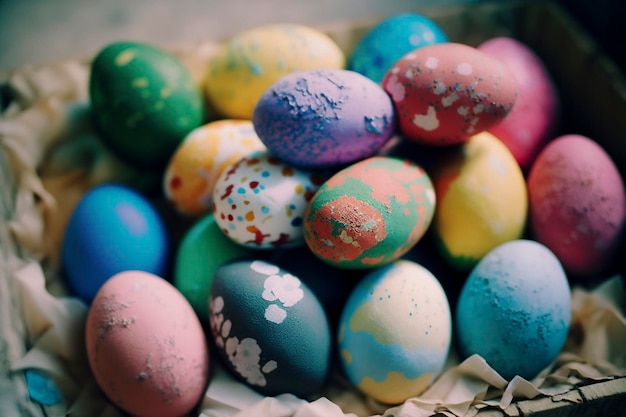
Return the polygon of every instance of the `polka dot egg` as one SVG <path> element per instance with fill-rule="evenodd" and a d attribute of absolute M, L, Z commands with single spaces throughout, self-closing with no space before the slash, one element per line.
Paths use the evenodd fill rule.
<path fill-rule="evenodd" d="M 167 198 L 180 213 L 193 217 L 197 217 L 209 212 L 212 206 L 212 196 L 216 179 L 225 169 L 243 157 L 253 152 L 266 149 L 256 134 L 250 120 L 226 119 L 208 123 L 193 130 L 179 146 L 169 162 L 164 178 L 164 191 Z"/>
<path fill-rule="evenodd" d="M 303 215 L 309 201 L 318 189 L 323 180 L 317 173 L 297 168 L 285 162 L 266 151 L 260 151 L 243 158 L 234 164 L 217 179 L 213 194 L 215 220 L 226 235 L 239 244 L 256 249 L 271 249 L 279 247 L 296 247 L 304 244 L 302 229 Z"/>

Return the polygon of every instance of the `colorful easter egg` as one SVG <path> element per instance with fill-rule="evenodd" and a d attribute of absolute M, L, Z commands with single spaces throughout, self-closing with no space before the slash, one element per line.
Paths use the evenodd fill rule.
<path fill-rule="evenodd" d="M 376 156 L 355 163 L 336 173 L 322 185 L 309 204 L 304 215 L 304 238 L 310 249 L 323 260 L 337 266 L 352 269 L 372 268 L 386 264 L 399 258 L 415 245 L 427 230 L 432 220 L 435 207 L 435 195 L 430 178 L 422 168 L 410 161 L 392 157 Z"/>
<path fill-rule="evenodd" d="M 507 65 L 517 81 L 518 89 L 518 96 L 515 105 L 507 117 L 488 131 L 500 139 L 511 151 L 523 170 L 528 169 L 542 148 L 555 132 L 559 122 L 561 104 L 557 89 L 548 70 L 539 56 L 526 44 L 513 38 L 505 37 L 490 38 L 478 46 L 479 50 L 492 56 Z"/>
<path fill-rule="evenodd" d="M 528 203 L 526 181 L 518 164 L 506 146 L 494 136 L 487 132 L 481 132 L 457 147 L 450 149 L 437 160 L 430 172 L 439 204 L 434 218 L 432 231 L 440 251 L 448 261 L 458 269 L 468 270 L 492 249 L 504 242 L 520 238 L 524 233 L 527 216 Z"/>
<path fill-rule="evenodd" d="M 164 192 L 166 197 L 180 213 L 192 217 L 198 217 L 209 212 L 212 208 L 212 200 L 215 181 L 223 171 L 243 157 L 253 152 L 266 149 L 256 134 L 250 120 L 236 120 L 226 119 L 208 123 L 191 131 L 179 146 L 170 160 L 165 173 L 163 183 Z"/>
<path fill-rule="evenodd" d="M 450 145 L 464 142 L 471 136 L 492 127 L 506 117 L 514 106 L 517 95 L 517 83 L 512 73 L 503 63 L 471 46 L 459 43 L 445 42 L 425 46 L 405 54 L 387 73 L 382 84 L 393 100 L 399 123 L 399 130 L 407 139 L 430 145 Z"/>
<path fill-rule="evenodd" d="M 287 23 L 276 23 L 257 27 L 239 33 L 229 39 L 217 53 L 212 56 L 209 62 L 205 85 L 207 96 L 219 114 L 226 118 L 251 119 L 255 105 L 267 88 L 281 77 L 293 72 L 322 68 L 345 68 L 345 54 L 329 36 L 318 30 L 302 25 Z"/>
<path fill-rule="evenodd" d="M 359 390 L 378 401 L 391 404 L 400 403 L 411 397 L 419 395 L 430 385 L 443 369 L 450 347 L 452 335 L 451 314 L 446 294 L 435 276 L 421 265 L 407 260 L 399 260 L 370 272 L 362 279 L 350 295 L 341 316 L 338 338 L 341 361 L 347 377 Z"/>
<path fill-rule="evenodd" d="M 398 59 L 407 53 L 422 46 L 448 41 L 447 36 L 437 24 L 426 16 L 413 13 L 404 13 L 387 18 L 380 22 L 368 31 L 358 42 L 348 58 L 347 68 L 360 73 L 378 83 L 382 81 L 386 73 Z"/>
<path fill-rule="evenodd" d="M 395 113 L 390 98 L 380 86 L 366 77 L 353 71 L 334 69 L 325 69 L 298 72 L 286 75 L 270 86 L 257 102 L 252 119 L 257 133 L 268 149 L 277 156 L 297 166 L 319 169 L 343 166 L 372 155 L 383 147 L 395 133 Z"/>
<path fill-rule="evenodd" d="M 214 190 L 214 213 L 216 221 L 225 234 L 231 239 L 239 244 L 256 249 L 274 249 L 280 247 L 292 247 L 304 245 L 302 228 L 304 212 L 310 200 L 324 180 L 317 173 L 292 166 L 266 151 L 260 151 L 243 158 L 224 171 L 216 182 Z"/>
<path fill-rule="evenodd" d="M 579 135 L 565 135 L 555 139 L 544 148 L 531 168 L 528 178 L 528 187 L 530 207 L 530 225 L 534 238 L 545 245 L 553 251 L 571 277 L 584 280 L 601 277 L 615 256 L 624 256 L 618 252 L 626 226 L 626 198 L 623 180 L 617 167 L 605 150 L 588 137 Z"/>
<path fill-rule="evenodd" d="M 454 321 L 457 344 L 462 358 L 475 354 L 479 355 L 507 381 L 517 375 L 530 380 L 556 359 L 564 345 L 568 334 L 571 318 L 571 293 L 565 272 L 555 255 L 541 243 L 528 240 L 514 240 L 500 245 L 493 249 L 474 267 L 466 281 L 459 297 Z"/>
<path fill-rule="evenodd" d="M 230 262 L 222 266 L 216 273 L 210 295 L 210 320 L 211 338 L 222 361 L 237 379 L 264 395 L 273 396 L 288 393 L 304 398 L 320 392 L 329 377 L 332 340 L 329 325 L 320 302 L 306 285 L 297 277 L 273 264 L 263 261 L 243 260 Z"/>
<path fill-rule="evenodd" d="M 126 161 L 140 167 L 158 170 L 163 169 L 177 146 L 189 132 L 202 124 L 204 119 L 204 103 L 201 92 L 188 71 L 176 57 L 154 46 L 136 42 L 114 42 L 102 49 L 92 61 L 89 82 L 89 92 L 95 124 L 103 139 L 116 153 Z"/>

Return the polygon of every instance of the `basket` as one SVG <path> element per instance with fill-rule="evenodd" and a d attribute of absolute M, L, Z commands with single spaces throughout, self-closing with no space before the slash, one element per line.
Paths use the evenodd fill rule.
<path fill-rule="evenodd" d="M 121 162 L 102 145 L 89 126 L 87 85 L 90 57 L 25 67 L 0 75 L 0 321 L 0 407 L 2 416 L 117 416 L 122 414 L 108 402 L 91 377 L 82 343 L 87 306 L 67 293 L 59 268 L 59 248 L 70 213 L 85 192 L 99 183 L 114 181 L 151 188 L 156 180 Z M 587 288 L 573 288 L 574 320 L 568 341 L 560 357 L 534 381 L 518 379 L 503 382 L 480 358 L 472 357 L 459 364 L 453 353 L 445 372 L 424 395 L 393 407 L 375 403 L 351 389 L 338 375 L 324 397 L 308 402 L 288 395 L 264 399 L 229 378 L 217 367 L 197 414 L 207 417 L 275 415 L 286 416 L 313 416 L 374 415 L 415 417 L 437 415 L 494 416 L 625 416 L 626 404 L 626 320 L 623 313 L 623 284 L 619 276 L 624 270 L 623 259 L 613 266 L 614 276 Z M 426 15 L 438 23 L 451 40 L 476 45 L 493 36 L 513 36 L 536 50 L 552 74 L 563 102 L 563 131 L 588 135 L 603 146 L 626 178 L 626 79 L 596 44 L 556 2 L 501 1 L 476 5 L 427 8 L 416 5 L 412 11 Z M 190 44 L 164 46 L 187 66 L 197 83 L 202 84 L 204 68 L 221 41 L 209 40 Z M 347 53 L 379 19 L 375 17 L 361 21 L 341 22 L 317 27 L 329 35 Z M 180 239 L 192 222 L 178 219 L 162 201 L 156 201 L 172 230 L 172 239 Z"/>

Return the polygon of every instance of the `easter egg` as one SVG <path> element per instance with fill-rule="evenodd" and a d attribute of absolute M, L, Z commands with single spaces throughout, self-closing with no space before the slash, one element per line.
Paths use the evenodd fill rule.
<path fill-rule="evenodd" d="M 126 270 L 141 270 L 161 276 L 165 274 L 169 261 L 169 237 L 163 221 L 153 204 L 133 189 L 115 184 L 103 184 L 88 191 L 82 198 L 71 214 L 63 239 L 61 250 L 61 260 L 64 274 L 70 290 L 84 301 L 90 303 L 99 289 L 111 276 Z"/>
<path fill-rule="evenodd" d="M 225 118 L 251 119 L 255 105 L 267 88 L 281 77 L 292 72 L 322 68 L 345 68 L 345 54 L 329 36 L 318 30 L 302 25 L 287 23 L 278 23 L 256 27 L 239 33 L 230 38 L 217 53 L 212 56 L 208 66 L 205 88 L 208 97 L 215 110 Z"/>
<path fill-rule="evenodd" d="M 590 279 L 602 274 L 616 256 L 624 255 L 617 253 L 626 225 L 626 199 L 623 180 L 615 164 L 603 148 L 588 137 L 574 134 L 558 137 L 548 144 L 542 151 L 531 168 L 528 178 L 528 186 L 530 209 L 530 227 L 534 238 L 548 247 L 555 253 L 572 279 Z"/>
<path fill-rule="evenodd" d="M 185 234 L 177 249 L 174 263 L 173 282 L 176 287 L 191 305 L 199 318 L 203 322 L 208 319 L 208 300 L 214 275 L 219 267 L 223 264 L 234 259 L 251 257 L 255 252 L 242 245 L 235 243 L 222 232 L 213 215 L 209 214 L 197 220 Z"/>
<path fill-rule="evenodd" d="M 189 132 L 203 123 L 204 117 L 204 103 L 200 90 L 185 67 L 172 55 L 156 47 L 147 44 L 135 42 L 114 42 L 103 48 L 91 62 L 89 85 L 89 96 L 93 111 L 94 123 L 106 144 L 122 158 L 133 165 L 156 170 L 163 169 L 177 146 Z"/>
<path fill-rule="evenodd" d="M 449 41 L 447 36 L 435 22 L 423 15 L 412 13 L 405 13 L 392 16 L 378 23 L 361 38 L 348 58 L 347 69 L 358 72 L 378 83 L 382 81 L 386 73 L 398 59 L 407 53 L 420 47 L 436 43 Z"/>
<path fill-rule="evenodd" d="M 207 213 L 212 209 L 214 184 L 218 177 L 226 168 L 253 152 L 266 149 L 256 134 L 250 120 L 230 120 L 226 119 L 210 122 L 199 127 L 190 132 L 176 150 L 169 162 L 163 180 L 163 187 L 165 196 L 180 213 L 192 217 L 198 217 Z"/>
<path fill-rule="evenodd" d="M 438 202 L 438 207 L 434 216 L 432 231 L 439 250 L 452 266 L 467 271 L 491 250 L 502 243 L 522 237 L 526 224 L 528 205 L 526 181 L 519 166 L 511 153 L 502 142 L 488 132 L 483 132 L 472 137 L 464 143 L 444 154 L 435 162 L 430 172 Z"/>
<path fill-rule="evenodd" d="M 430 225 L 435 208 L 435 195 L 430 178 L 421 167 L 408 160 L 382 156 L 375 156 L 355 163 L 337 172 L 323 184 L 307 206 L 304 216 L 304 238 L 309 248 L 321 259 L 335 266 L 350 269 L 364 269 L 378 267 L 398 259 L 419 241 Z"/>
<path fill-rule="evenodd" d="M 477 354 L 484 358 L 491 367 L 508 381 L 517 375 L 530 380 L 556 359 L 566 341 L 571 319 L 571 293 L 565 272 L 557 258 L 548 248 L 538 242 L 527 240 L 514 240 L 500 245 L 492 250 L 474 267 L 466 281 L 459 297 L 454 322 L 458 348 L 462 357 Z"/>
<path fill-rule="evenodd" d="M 338 69 L 320 69 L 293 73 L 280 78 L 263 93 L 255 107 L 252 120 L 257 133 L 267 148 L 278 157 L 297 166 L 320 169 L 344 166 L 374 154 L 386 144 L 395 132 L 395 113 L 390 98 L 379 85 L 357 72 Z"/>
<path fill-rule="evenodd" d="M 507 117 L 488 130 L 502 141 L 509 149 L 523 170 L 527 170 L 543 147 L 555 132 L 559 122 L 561 104 L 557 89 L 548 70 L 539 56 L 526 44 L 513 38 L 505 37 L 498 37 L 487 40 L 476 47 L 481 51 L 490 55 L 504 63 L 514 75 L 518 86 L 518 95 L 515 105 Z"/>
<path fill-rule="evenodd" d="M 214 190 L 214 213 L 216 222 L 228 237 L 239 244 L 256 249 L 274 249 L 280 247 L 292 247 L 304 245 L 302 226 L 304 212 L 310 199 L 324 180 L 317 173 L 301 169 L 283 161 L 266 151 L 259 151 L 241 159 L 223 172 L 216 182 Z"/>
<path fill-rule="evenodd" d="M 141 417 L 178 417 L 192 411 L 199 403 L 207 386 L 209 371 L 209 357 L 208 346 L 203 329 L 192 308 L 186 300 L 173 286 L 163 279 L 150 273 L 139 271 L 124 271 L 110 278 L 98 292 L 88 312 L 85 324 L 85 341 L 89 366 L 98 385 L 112 402 L 131 415 Z"/>
<path fill-rule="evenodd" d="M 515 104 L 517 95 L 517 84 L 515 78 L 507 66 L 491 56 L 468 45 L 450 42 L 444 42 L 424 46 L 406 54 L 395 63 L 385 76 L 382 85 L 391 97 L 397 114 L 400 133 L 410 140 L 429 145 L 440 146 L 463 143 L 471 136 L 494 126 L 507 116 Z"/>
<path fill-rule="evenodd" d="M 223 363 L 242 382 L 264 395 L 273 396 L 288 393 L 303 398 L 316 394 L 325 384 L 329 375 L 332 340 L 328 322 L 321 304 L 308 287 L 295 276 L 269 262 L 241 260 L 225 264 L 216 271 L 210 297 L 210 324 L 212 339 Z"/>
<path fill-rule="evenodd" d="M 383 403 L 400 403 L 408 398 L 421 394 L 442 371 L 450 348 L 452 333 L 451 313 L 445 292 L 434 275 L 417 263 L 406 260 L 399 260 L 368 273 L 352 292 L 341 315 L 338 339 L 342 365 L 348 378 L 361 392 Z"/>

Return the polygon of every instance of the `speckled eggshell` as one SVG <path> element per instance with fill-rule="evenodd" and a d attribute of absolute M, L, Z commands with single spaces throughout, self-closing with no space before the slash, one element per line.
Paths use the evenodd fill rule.
<path fill-rule="evenodd" d="M 307 26 L 290 23 L 276 23 L 257 27 L 236 34 L 223 45 L 222 49 L 212 56 L 209 62 L 206 80 L 206 94 L 214 108 L 225 118 L 251 119 L 255 105 L 266 89 L 281 77 L 292 72 L 323 68 L 344 68 L 346 59 L 344 53 L 332 39 L 322 32 Z"/>
<path fill-rule="evenodd" d="M 209 212 L 212 208 L 214 183 L 223 171 L 243 157 L 257 151 L 264 150 L 265 147 L 256 134 L 252 122 L 248 120 L 225 119 L 208 123 L 193 130 L 178 147 L 168 164 L 163 181 L 164 194 L 170 203 L 182 214 L 192 217 L 199 217 Z"/>
<path fill-rule="evenodd" d="M 446 294 L 435 276 L 421 265 L 407 260 L 400 260 L 369 273 L 361 280 L 348 299 L 341 316 L 338 339 L 342 365 L 349 380 L 363 393 L 383 403 L 400 403 L 409 398 L 420 394 L 429 386 L 442 370 L 448 355 L 452 336 L 451 314 Z"/>
<path fill-rule="evenodd" d="M 322 185 L 309 204 L 304 215 L 304 238 L 309 248 L 321 259 L 335 266 L 350 269 L 366 269 L 384 265 L 400 258 L 420 240 L 430 225 L 435 209 L 435 195 L 430 178 L 421 167 L 410 161 L 391 157 L 376 156 L 355 163 L 336 173 Z"/>
<path fill-rule="evenodd" d="M 213 341 L 224 364 L 238 379 L 264 395 L 273 396 L 288 393 L 304 398 L 319 392 L 326 382 L 329 375 L 332 340 L 328 323 L 321 304 L 308 287 L 295 276 L 273 264 L 264 261 L 242 260 L 225 264 L 216 272 L 210 296 L 210 325 Z"/>
<path fill-rule="evenodd" d="M 517 375 L 530 380 L 557 358 L 566 340 L 571 320 L 571 293 L 565 272 L 555 255 L 547 248 L 538 242 L 527 240 L 515 240 L 503 244 L 490 251 L 472 270 L 460 294 L 454 321 L 457 344 L 462 358 L 475 354 L 479 355 L 507 381 Z"/>
<path fill-rule="evenodd" d="M 382 82 L 386 73 L 397 60 L 407 53 L 417 48 L 435 43 L 447 42 L 448 38 L 441 28 L 433 21 L 425 16 L 413 13 L 404 13 L 389 17 L 376 25 L 361 38 L 348 58 L 347 68 L 360 73 L 378 83 Z"/>
<path fill-rule="evenodd" d="M 408 53 L 398 60 L 387 73 L 382 83 L 384 88 L 392 98 L 397 114 L 400 132 L 407 138 L 423 144 L 439 146 L 457 144 L 466 141 L 469 137 L 492 127 L 504 119 L 512 109 L 516 101 L 518 87 L 514 75 L 503 63 L 471 46 L 452 42 L 446 42 L 424 46 Z"/>
<path fill-rule="evenodd" d="M 477 47 L 481 51 L 490 55 L 504 63 L 514 75 L 518 86 L 518 96 L 515 105 L 508 116 L 501 122 L 489 129 L 490 133 L 502 140 L 512 153 L 524 171 L 528 169 L 542 148 L 556 131 L 559 123 L 561 105 L 559 96 L 551 75 L 540 57 L 527 45 L 516 39 L 507 37 L 498 37 L 487 40 Z"/>
<path fill-rule="evenodd" d="M 534 163 L 528 177 L 528 185 L 530 209 L 530 226 L 534 237 L 553 251 L 571 276 L 580 279 L 589 279 L 603 272 L 613 258 L 622 238 L 626 222 L 626 199 L 623 180 L 616 166 L 609 155 L 598 144 L 588 137 L 574 134 L 556 138 L 545 147 Z"/>
<path fill-rule="evenodd" d="M 216 182 L 214 190 L 214 215 L 217 223 L 228 237 L 239 244 L 255 249 L 275 249 L 281 247 L 294 247 L 304 245 L 302 226 L 304 213 L 309 202 L 324 180 L 318 173 L 295 167 L 266 151 L 259 151 L 241 159 L 222 173 Z"/>
<path fill-rule="evenodd" d="M 435 161 L 430 171 L 437 198 L 438 204 L 433 223 L 432 232 L 439 251 L 452 266 L 461 270 L 469 271 L 484 255 L 497 246 L 507 241 L 521 238 L 525 230 L 528 213 L 528 202 L 526 181 L 519 166 L 511 153 L 501 141 L 488 132 L 483 132 L 472 137 L 467 141 L 443 154 Z"/>
<path fill-rule="evenodd" d="M 176 57 L 154 46 L 137 42 L 114 42 L 103 48 L 92 61 L 90 66 L 89 95 L 93 111 L 94 122 L 104 141 L 121 157 L 127 162 L 145 169 L 160 170 L 164 168 L 175 149 L 189 132 L 202 124 L 204 119 L 204 103 L 200 88 L 196 84 L 188 71 Z"/>
<path fill-rule="evenodd" d="M 308 168 L 334 168 L 358 161 L 372 155 L 384 146 L 395 133 L 396 121 L 392 102 L 381 86 L 357 72 L 338 69 L 321 69 L 294 73 L 284 76 L 266 90 L 257 103 L 252 119 L 256 132 L 269 150 L 277 156 L 297 166 Z"/>
<path fill-rule="evenodd" d="M 89 310 L 85 325 L 85 339 L 89 364 L 98 385 L 112 402 L 131 415 L 141 417 L 178 417 L 192 411 L 198 404 L 204 393 L 208 382 L 209 364 L 208 344 L 203 329 L 192 308 L 183 296 L 169 283 L 156 275 L 139 271 L 124 271 L 112 277 L 102 286 Z"/>

